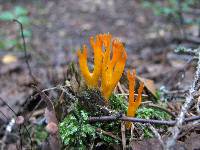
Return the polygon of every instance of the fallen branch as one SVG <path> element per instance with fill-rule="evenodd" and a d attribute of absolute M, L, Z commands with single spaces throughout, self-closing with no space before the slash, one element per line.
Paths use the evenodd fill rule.
<path fill-rule="evenodd" d="M 186 100 L 183 106 L 182 107 L 180 112 L 179 115 L 176 120 L 177 120 L 175 125 L 172 129 L 171 131 L 172 135 L 167 139 L 166 144 L 166 148 L 164 149 L 169 150 L 176 144 L 176 142 L 177 138 L 180 133 L 180 128 L 181 128 L 183 124 L 186 119 L 185 120 L 185 115 L 188 111 L 188 110 L 193 102 L 194 101 L 194 97 L 195 91 L 197 91 L 199 90 L 200 70 L 200 52 L 199 52 L 197 68 L 194 78 L 193 82 L 190 88 L 187 97 L 186 95 Z"/>
<path fill-rule="evenodd" d="M 151 124 L 164 125 L 172 126 L 176 124 L 176 120 L 171 120 L 169 121 L 165 120 L 161 120 L 147 119 L 143 119 L 130 117 L 124 116 L 120 117 L 116 116 L 102 116 L 100 117 L 89 117 L 89 121 L 90 123 L 99 122 L 118 121 L 116 120 L 127 121 L 132 122 L 147 123 Z M 195 116 L 188 118 L 184 119 L 184 123 L 186 123 L 191 122 L 196 120 L 200 120 L 200 116 Z"/>
<path fill-rule="evenodd" d="M 181 38 L 177 38 L 177 40 L 188 42 L 196 44 L 200 44 L 200 38 L 198 37 L 196 37 L 192 36 L 194 37 L 190 36 L 186 36 L 188 37 Z"/>

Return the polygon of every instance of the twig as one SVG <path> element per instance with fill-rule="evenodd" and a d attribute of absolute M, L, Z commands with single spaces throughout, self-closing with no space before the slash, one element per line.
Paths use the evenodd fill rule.
<path fill-rule="evenodd" d="M 122 94 L 117 94 L 115 95 L 122 96 L 128 96 L 130 94 L 126 93 L 120 93 Z M 148 95 L 144 94 L 142 94 L 142 97 L 148 97 Z M 135 94 L 133 95 L 138 96 L 138 94 Z"/>
<path fill-rule="evenodd" d="M 1 116 L 5 116 L 4 117 L 8 122 L 9 118 L 0 110 L 0 113 L 3 115 Z"/>
<path fill-rule="evenodd" d="M 42 92 L 44 92 L 52 90 L 58 89 L 57 86 L 55 87 L 53 87 L 42 90 Z"/>
<path fill-rule="evenodd" d="M 42 114 L 44 114 L 45 110 L 44 108 L 36 110 L 32 113 L 31 111 L 28 115 L 30 115 L 30 117 L 29 118 L 41 115 Z"/>
<path fill-rule="evenodd" d="M 200 115 L 200 96 L 199 96 L 197 101 L 196 108 L 198 114 Z"/>
<path fill-rule="evenodd" d="M 107 135 L 111 137 L 120 141 L 121 141 L 121 139 L 115 135 L 110 132 L 105 131 L 100 128 L 97 128 L 96 131 L 101 133 L 105 135 Z"/>
<path fill-rule="evenodd" d="M 117 87 L 118 87 L 120 92 L 123 94 L 125 93 L 122 87 L 120 82 L 118 82 Z"/>
<path fill-rule="evenodd" d="M 60 87 L 64 87 L 63 88 L 68 86 L 66 85 L 62 86 L 60 85 L 57 86 L 45 89 L 44 89 L 40 92 L 44 92 L 57 89 L 59 90 L 63 90 L 62 91 L 64 90 L 60 89 Z M 40 105 L 42 102 L 43 101 L 39 101 L 39 102 L 34 108 L 31 112 L 32 113 L 29 113 L 28 117 L 25 118 L 30 118 L 34 112 Z M 37 93 L 33 95 L 32 94 L 31 99 L 32 99 L 37 96 L 41 94 L 39 93 Z M 28 99 L 27 99 L 24 105 L 26 105 L 28 101 Z M 34 86 L 33 86 L 34 88 L 36 87 Z"/>
<path fill-rule="evenodd" d="M 180 128 L 181 128 L 183 124 L 185 119 L 185 115 L 193 102 L 194 98 L 194 94 L 197 89 L 195 88 L 197 87 L 199 83 L 200 73 L 200 51 L 199 54 L 199 58 L 197 66 L 197 68 L 194 79 L 188 94 L 186 97 L 186 100 L 184 104 L 181 109 L 181 111 L 178 117 L 177 116 L 177 121 L 175 125 L 171 131 L 172 135 L 172 136 L 167 139 L 166 144 L 166 149 L 169 150 L 176 144 L 176 141 L 180 132 Z"/>
<path fill-rule="evenodd" d="M 2 101 L 4 105 L 5 104 L 13 113 L 17 118 L 17 113 L 11 108 L 9 104 L 8 105 L 4 99 L 0 97 L 0 101 Z"/>
<path fill-rule="evenodd" d="M 61 87 L 64 88 L 65 87 L 69 87 L 69 85 L 65 85 L 63 86 L 61 85 L 57 85 L 57 86 L 45 89 L 42 90 L 42 92 L 44 92 L 52 90 L 58 89 L 62 90 Z"/>
<path fill-rule="evenodd" d="M 16 117 L 17 117 L 17 113 L 11 108 L 9 104 L 5 103 L 7 102 L 3 100 L 4 99 L 0 97 L 0 101 L 1 101 L 12 111 L 15 116 Z M 23 123 L 22 125 L 25 129 L 30 139 L 31 144 L 30 142 L 31 146 L 31 150 L 32 150 L 33 144 L 30 134 L 27 128 Z M 19 134 L 21 134 L 21 131 L 19 131 Z M 20 124 L 20 126 L 21 126 L 21 125 Z M 20 140 L 21 140 L 21 139 L 20 138 Z"/>
<path fill-rule="evenodd" d="M 36 83 L 38 82 L 34 76 L 33 74 L 30 66 L 28 57 L 27 52 L 25 39 L 23 31 L 23 26 L 21 22 L 16 19 L 13 19 L 13 21 L 18 23 L 20 26 L 21 32 L 21 36 L 23 40 L 23 47 L 24 51 L 25 59 L 26 64 L 29 71 L 29 74 L 33 81 Z"/>
<path fill-rule="evenodd" d="M 126 143 L 125 130 L 125 122 L 121 122 L 121 128 L 122 142 L 123 150 L 127 149 L 126 148 Z"/>
<path fill-rule="evenodd" d="M 45 110 L 45 116 L 48 122 L 47 127 L 46 125 L 46 129 L 50 134 L 48 141 L 51 149 L 60 149 L 60 145 L 58 129 L 58 120 L 57 120 L 55 111 L 54 106 L 50 98 L 43 92 L 39 89 L 40 88 L 35 87 L 36 91 L 39 93 L 42 98 L 42 100 L 46 103 L 47 107 Z M 55 129 L 57 130 L 52 130 Z"/>
<path fill-rule="evenodd" d="M 154 134 L 155 136 L 159 141 L 163 148 L 165 147 L 164 143 L 161 136 L 155 128 L 150 124 L 148 124 L 149 127 Z"/>
<path fill-rule="evenodd" d="M 41 91 L 43 90 L 41 90 L 35 86 L 33 86 L 42 98 L 42 100 L 46 103 L 48 111 L 49 110 L 50 111 L 54 110 L 54 107 L 52 102 L 50 98 L 43 92 Z"/>
<path fill-rule="evenodd" d="M 69 91 L 62 86 L 58 86 L 57 88 L 61 90 L 66 94 L 67 98 L 68 99 L 75 102 L 76 101 L 76 97 L 72 95 Z"/>
<path fill-rule="evenodd" d="M 119 120 L 124 121 L 134 122 L 145 123 L 154 124 L 161 125 L 165 125 L 172 126 L 176 124 L 176 120 L 166 121 L 168 120 L 159 120 L 147 119 L 143 119 L 130 117 L 124 116 L 120 117 L 114 116 L 102 116 L 100 117 L 89 117 L 89 121 L 90 123 L 99 122 L 115 121 Z M 184 119 L 185 124 L 186 123 L 191 122 L 196 120 L 200 120 L 200 116 L 195 116 L 188 118 Z"/>
<path fill-rule="evenodd" d="M 39 101 L 32 111 L 27 115 L 28 117 L 27 116 L 28 119 L 32 117 L 32 116 L 35 112 L 35 111 L 40 105 L 43 101 Z"/>
<path fill-rule="evenodd" d="M 195 130 L 196 127 L 197 131 L 200 127 L 200 123 L 197 121 L 183 126 L 182 125 L 181 131 L 182 129 L 182 133 L 180 135 L 179 133 L 178 139 L 179 139 L 189 133 L 191 133 L 191 130 Z"/>
<path fill-rule="evenodd" d="M 192 37 L 192 36 L 188 36 L 183 38 L 179 38 L 179 40 L 186 41 L 186 42 L 190 42 L 195 44 L 200 44 L 200 38 L 197 37 L 194 37 L 194 36 Z M 178 38 L 177 39 L 178 39 Z"/>

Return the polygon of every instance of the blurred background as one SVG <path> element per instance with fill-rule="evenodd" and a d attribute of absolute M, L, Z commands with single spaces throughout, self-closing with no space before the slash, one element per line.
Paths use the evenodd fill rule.
<path fill-rule="evenodd" d="M 181 50 L 185 48 L 196 49 L 200 43 L 200 1 L 196 0 L 152 0 L 148 1 L 142 0 L 44 0 L 0 0 L 0 97 L 6 101 L 17 114 L 22 111 L 26 101 L 34 92 L 31 86 L 32 82 L 26 62 L 28 57 L 32 73 L 39 82 L 42 88 L 49 88 L 64 83 L 68 66 L 72 61 L 77 63 L 77 50 L 81 48 L 82 44 L 87 44 L 89 47 L 89 37 L 101 33 L 110 33 L 115 37 L 120 39 L 125 45 L 128 55 L 128 60 L 125 68 L 136 68 L 139 76 L 153 80 L 157 89 L 164 86 L 167 90 L 180 89 L 187 89 L 190 84 L 193 77 L 194 69 L 193 63 L 187 64 L 191 60 L 193 56 L 186 54 L 180 55 L 175 53 L 175 49 Z M 7 115 L 0 117 L 3 122 L 13 117 L 13 112 L 2 102 L 0 102 L 0 111 Z M 27 51 L 27 59 L 24 54 L 23 43 L 19 24 L 13 21 L 15 18 L 23 24 L 23 30 L 25 38 Z M 92 50 L 90 49 L 91 56 L 88 60 L 92 60 Z M 30 110 L 34 108 L 30 106 Z"/>

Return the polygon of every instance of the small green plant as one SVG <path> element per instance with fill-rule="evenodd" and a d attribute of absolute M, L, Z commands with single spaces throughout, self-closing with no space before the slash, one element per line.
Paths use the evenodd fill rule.
<path fill-rule="evenodd" d="M 3 21 L 12 21 L 13 19 L 17 19 L 19 21 L 23 24 L 26 25 L 30 23 L 30 21 L 28 15 L 28 11 L 25 7 L 17 6 L 12 9 L 7 11 L 2 11 L 0 15 L 0 20 Z"/>
<path fill-rule="evenodd" d="M 29 12 L 28 11 L 25 7 L 19 6 L 15 6 L 15 7 L 9 10 L 4 11 L 0 11 L 0 21 L 5 22 L 9 21 L 13 21 L 13 19 L 15 19 L 19 21 L 23 25 L 24 29 L 23 31 L 24 35 L 25 38 L 30 39 L 32 35 L 32 33 L 30 29 L 28 28 L 30 25 L 30 19 L 28 15 Z M 4 32 L 6 33 L 1 33 L 0 42 L 0 49 L 4 50 L 8 50 L 12 48 L 22 49 L 20 42 L 21 37 L 20 34 L 14 37 L 13 39 L 13 35 L 11 36 L 10 34 L 14 34 L 12 33 Z"/>

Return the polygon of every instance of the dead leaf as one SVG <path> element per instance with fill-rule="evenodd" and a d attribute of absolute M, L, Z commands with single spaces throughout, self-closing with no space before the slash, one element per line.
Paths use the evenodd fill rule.
<path fill-rule="evenodd" d="M 148 79 L 137 76 L 136 76 L 139 81 L 143 82 L 145 86 L 152 95 L 156 97 L 156 88 L 153 80 Z"/>
<path fill-rule="evenodd" d="M 4 56 L 3 57 L 1 61 L 5 64 L 9 64 L 12 63 L 17 62 L 17 57 L 13 55 L 8 54 Z"/>

